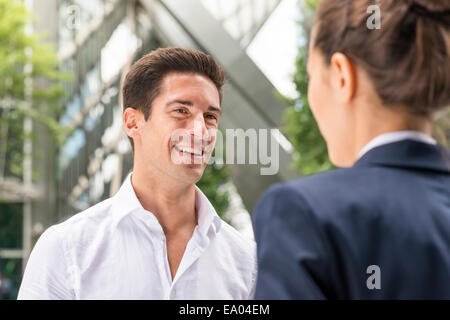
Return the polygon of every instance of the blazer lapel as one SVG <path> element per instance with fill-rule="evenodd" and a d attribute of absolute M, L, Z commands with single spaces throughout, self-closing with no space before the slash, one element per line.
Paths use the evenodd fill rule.
<path fill-rule="evenodd" d="M 412 140 L 404 140 L 397 142 L 391 143 L 380 146 L 373 149 L 368 152 L 354 164 L 354 167 L 369 166 L 373 165 L 378 166 L 385 166 L 420 169 L 425 170 L 437 171 L 446 173 L 450 173 L 450 149 L 444 147 L 440 145 L 434 145 Z"/>

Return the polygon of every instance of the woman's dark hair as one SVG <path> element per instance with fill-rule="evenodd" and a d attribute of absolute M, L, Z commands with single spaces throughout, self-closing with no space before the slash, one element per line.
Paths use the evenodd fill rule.
<path fill-rule="evenodd" d="M 369 75 L 383 103 L 390 105 L 404 105 L 409 112 L 420 115 L 430 116 L 439 109 L 450 105 L 450 0 L 321 0 L 317 12 L 314 33 L 313 46 L 321 51 L 329 65 L 333 53 L 340 52 L 346 55 L 355 63 L 361 66 Z M 370 16 L 367 9 L 372 5 L 379 5 L 382 19 L 380 29 L 368 29 L 367 22 Z"/>

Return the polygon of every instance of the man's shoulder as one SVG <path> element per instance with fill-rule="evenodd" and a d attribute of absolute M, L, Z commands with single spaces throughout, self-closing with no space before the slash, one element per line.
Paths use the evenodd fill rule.
<path fill-rule="evenodd" d="M 220 234 L 225 237 L 226 237 L 226 239 L 234 243 L 235 243 L 241 247 L 246 248 L 250 250 L 252 250 L 255 245 L 256 245 L 254 241 L 253 240 L 246 237 L 236 229 L 225 221 L 223 220 L 222 219 Z"/>
<path fill-rule="evenodd" d="M 218 232 L 218 237 L 224 240 L 224 241 L 231 249 L 234 254 L 250 257 L 253 259 L 255 258 L 256 250 L 256 244 L 254 240 L 247 238 L 238 231 L 224 220 L 221 220 L 221 228 L 219 234 Z"/>
<path fill-rule="evenodd" d="M 103 229 L 112 222 L 112 216 L 111 212 L 112 204 L 112 198 L 108 198 L 87 209 L 68 218 L 59 223 L 54 225 L 47 229 L 46 234 L 57 234 L 60 238 L 68 240 L 80 240 L 83 238 L 94 236 L 100 229 Z"/>
<path fill-rule="evenodd" d="M 108 198 L 66 219 L 66 220 L 59 224 L 62 227 L 68 226 L 75 227 L 79 225 L 84 226 L 87 224 L 95 224 L 104 220 L 109 217 L 111 213 L 112 203 L 113 198 Z"/>

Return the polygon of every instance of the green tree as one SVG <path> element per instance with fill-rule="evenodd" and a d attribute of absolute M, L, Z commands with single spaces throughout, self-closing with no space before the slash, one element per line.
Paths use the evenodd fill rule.
<path fill-rule="evenodd" d="M 228 191 L 223 187 L 231 181 L 231 176 L 229 170 L 229 168 L 226 164 L 220 165 L 214 163 L 208 165 L 205 170 L 203 175 L 199 182 L 196 184 L 210 201 L 214 207 L 216 211 L 221 218 L 225 218 L 225 214 L 229 206 L 229 195 Z M 225 153 L 222 157 L 226 158 Z M 223 133 L 222 131 L 222 136 L 226 136 Z"/>
<path fill-rule="evenodd" d="M 206 167 L 204 174 L 201 179 L 197 184 L 197 185 L 202 191 L 212 204 L 216 210 L 219 216 L 223 217 L 225 213 L 229 206 L 229 195 L 227 191 L 221 188 L 224 184 L 230 181 L 230 177 L 228 167 L 224 165 L 223 166 L 219 166 L 215 164 L 211 164 Z"/>
<path fill-rule="evenodd" d="M 24 126 L 24 120 L 27 118 L 43 124 L 50 132 L 56 143 L 61 143 L 69 132 L 58 123 L 58 117 L 62 109 L 63 88 L 60 84 L 61 80 L 69 80 L 68 75 L 59 72 L 59 63 L 54 48 L 43 42 L 43 36 L 27 31 L 27 25 L 34 22 L 32 15 L 21 1 L 7 0 L 0 0 L 0 249 L 19 249 L 22 245 L 21 241 L 22 209 L 20 204 L 8 203 L 1 203 L 2 195 L 2 185 L 6 177 L 21 181 L 23 174 L 24 148 L 24 140 L 32 138 L 33 131 L 25 135 Z M 4 280 L 12 281 L 12 288 L 8 294 L 0 293 L 5 299 L 15 299 L 20 281 L 22 259 L 0 259 L 0 273 Z"/>
<path fill-rule="evenodd" d="M 294 83 L 299 94 L 297 99 L 293 100 L 286 100 L 292 106 L 287 109 L 284 115 L 284 121 L 286 125 L 283 131 L 289 138 L 294 147 L 294 161 L 293 165 L 295 169 L 304 175 L 307 175 L 332 169 L 333 167 L 328 157 L 327 147 L 311 111 L 308 101 L 308 80 L 306 70 L 306 65 L 308 49 L 308 41 L 306 41 L 300 46 L 296 62 L 296 72 L 294 76 Z M 319 0 L 308 0 L 301 3 L 300 8 L 303 17 L 299 24 L 303 39 L 309 39 L 309 27 L 308 22 L 313 14 Z"/>
<path fill-rule="evenodd" d="M 68 130 L 61 126 L 58 121 L 58 116 L 62 109 L 62 100 L 64 92 L 60 84 L 61 80 L 68 80 L 70 76 L 59 72 L 59 63 L 54 48 L 43 41 L 43 36 L 34 33 L 26 32 L 27 24 L 34 22 L 33 17 L 22 2 L 10 0 L 0 0 L 0 137 L 0 177 L 11 176 L 21 178 L 22 174 L 23 152 L 23 144 L 25 137 L 23 127 L 24 118 L 28 117 L 45 125 L 57 142 L 62 142 L 65 138 Z M 27 91 L 27 87 L 32 89 Z"/>

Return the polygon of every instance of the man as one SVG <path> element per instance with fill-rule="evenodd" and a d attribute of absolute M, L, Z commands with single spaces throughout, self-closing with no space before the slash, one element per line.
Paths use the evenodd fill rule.
<path fill-rule="evenodd" d="M 224 72 L 213 58 L 199 51 L 179 48 L 167 48 L 153 51 L 136 62 L 128 73 L 123 86 L 124 126 L 133 146 L 134 158 L 133 170 L 115 196 L 96 205 L 60 224 L 50 228 L 41 236 L 30 257 L 19 293 L 19 299 L 247 299 L 252 297 L 256 271 L 255 245 L 242 237 L 239 233 L 218 217 L 212 205 L 195 184 L 201 177 L 215 145 L 215 134 L 221 114 L 222 87 L 224 83 Z"/>

